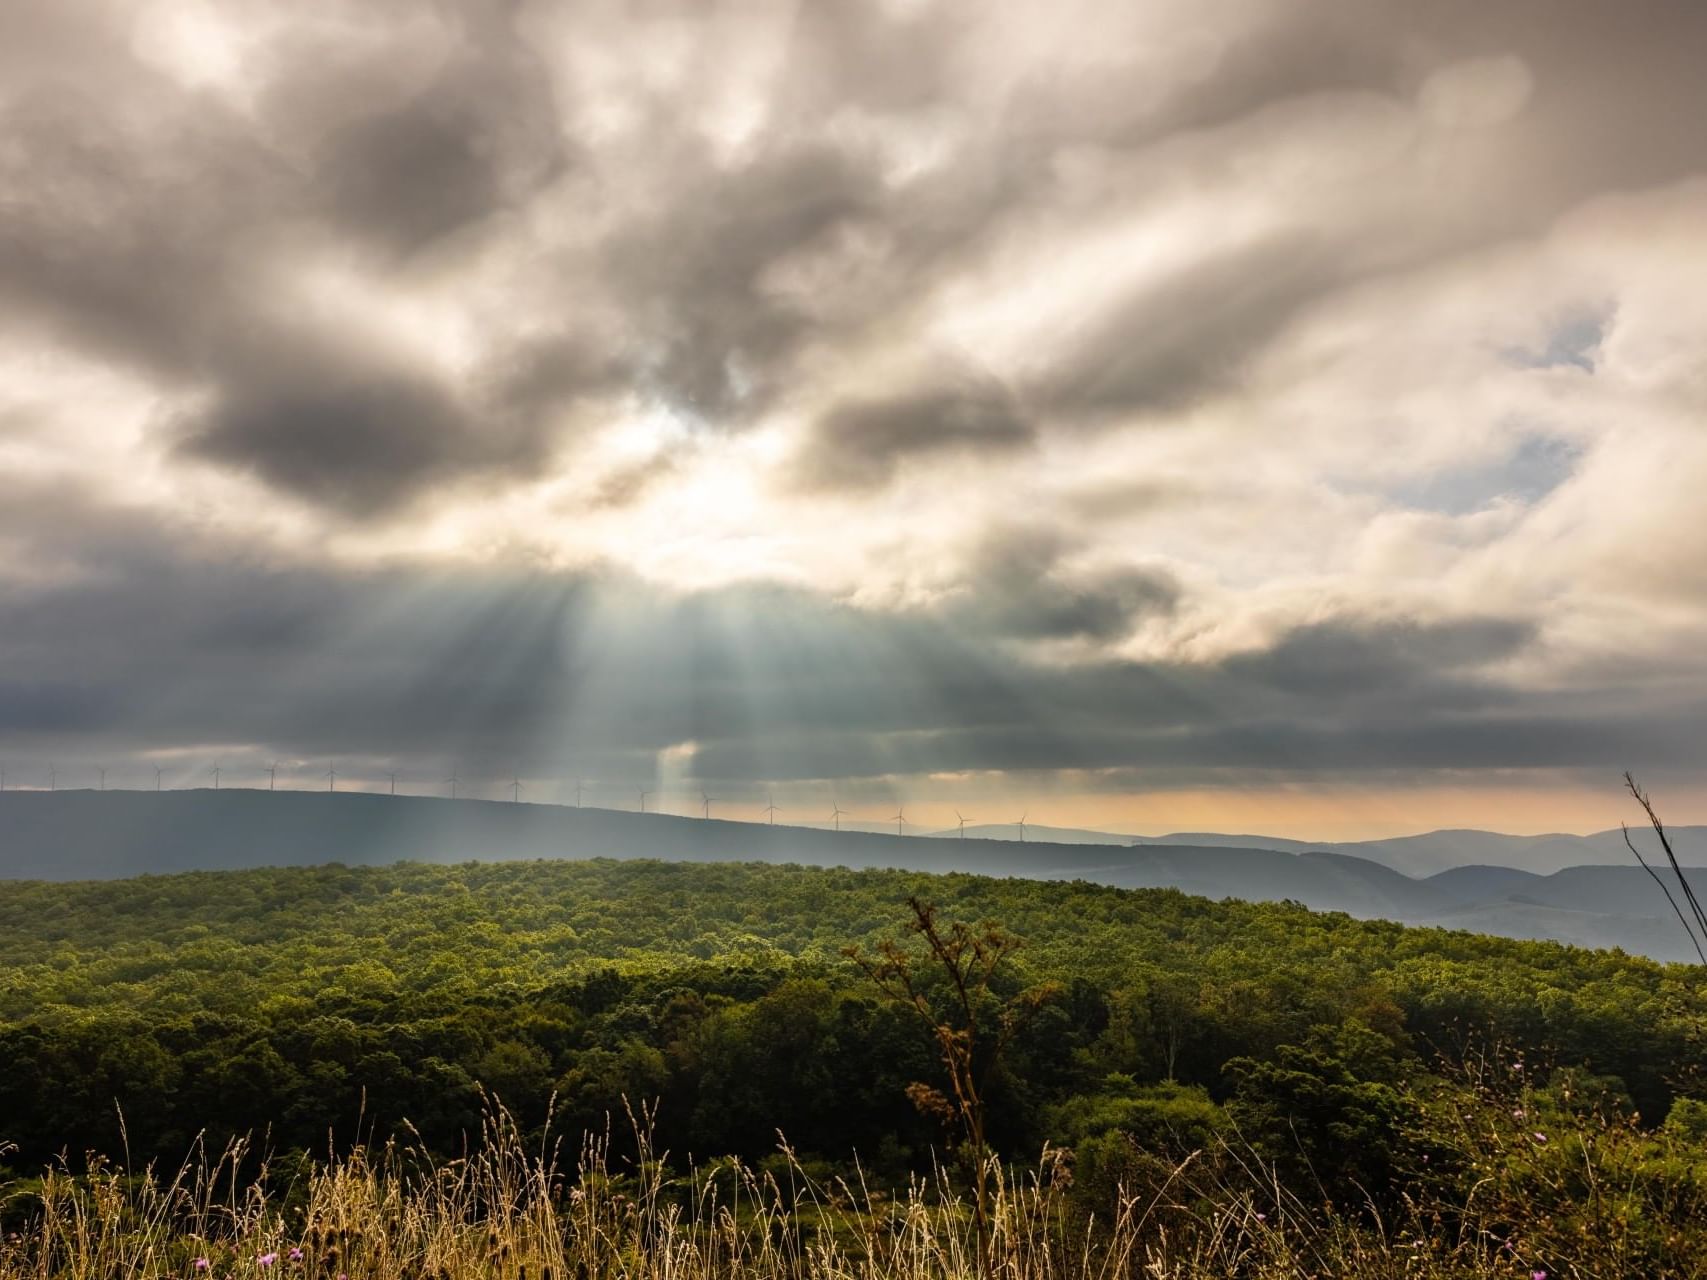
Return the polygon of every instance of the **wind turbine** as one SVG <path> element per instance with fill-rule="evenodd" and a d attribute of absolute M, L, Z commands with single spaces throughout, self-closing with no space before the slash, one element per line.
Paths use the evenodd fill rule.
<path fill-rule="evenodd" d="M 106 777 L 107 771 L 102 767 L 97 767 L 97 771 L 99 778 L 98 790 L 104 792 L 106 788 Z"/>
<path fill-rule="evenodd" d="M 702 790 L 702 817 L 708 821 L 710 817 L 710 806 L 712 802 L 712 798 Z"/>
<path fill-rule="evenodd" d="M 457 790 L 459 778 L 454 774 L 446 780 L 451 788 L 450 797 L 453 800 L 457 798 Z"/>
<path fill-rule="evenodd" d="M 840 810 L 839 806 L 833 805 L 832 815 L 834 824 L 835 831 L 839 832 L 840 829 L 839 822 L 845 811 Z"/>
<path fill-rule="evenodd" d="M 4 793 L 6 776 L 4 767 L 0 765 L 0 793 Z"/>
<path fill-rule="evenodd" d="M 276 777 L 277 763 L 276 761 L 268 768 L 269 778 L 269 791 L 276 790 Z"/>
<path fill-rule="evenodd" d="M 582 807 L 582 797 L 583 787 L 582 780 L 578 779 L 576 789 L 576 808 Z"/>
<path fill-rule="evenodd" d="M 778 808 L 774 804 L 774 793 L 767 793 L 768 804 L 763 811 L 767 814 L 769 821 L 769 825 L 775 826 L 774 815 Z"/>
<path fill-rule="evenodd" d="M 390 781 L 390 795 L 396 796 L 396 782 L 397 776 L 395 772 L 391 772 L 387 775 Z"/>
<path fill-rule="evenodd" d="M 162 779 L 163 771 L 161 767 L 155 766 L 154 770 L 156 775 L 156 792 L 162 791 Z"/>
<path fill-rule="evenodd" d="M 519 794 L 521 787 L 519 777 L 514 777 L 512 781 L 512 803 L 519 803 Z"/>
<path fill-rule="evenodd" d="M 1026 818 L 1028 815 L 1028 811 L 1018 820 L 1018 824 L 1020 835 L 1020 842 L 1024 843 L 1026 839 L 1025 834 Z"/>
<path fill-rule="evenodd" d="M 56 767 L 50 763 L 49 790 L 51 792 L 56 790 Z"/>
<path fill-rule="evenodd" d="M 328 777 L 328 791 L 331 792 L 335 791 L 336 773 L 335 768 L 329 768 L 326 776 Z"/>
<path fill-rule="evenodd" d="M 904 806 L 898 807 L 898 813 L 894 816 L 897 823 L 897 836 L 903 835 L 904 817 Z"/>
<path fill-rule="evenodd" d="M 212 768 L 212 773 L 214 781 L 214 789 L 220 789 L 221 767 L 217 765 Z"/>
<path fill-rule="evenodd" d="M 643 789 L 639 791 L 639 810 L 642 814 L 647 812 L 646 805 L 646 800 L 649 795 L 653 793 L 650 789 Z"/>
<path fill-rule="evenodd" d="M 967 819 L 956 810 L 956 814 L 959 826 L 959 838 L 964 840 L 965 836 L 965 830 Z"/>

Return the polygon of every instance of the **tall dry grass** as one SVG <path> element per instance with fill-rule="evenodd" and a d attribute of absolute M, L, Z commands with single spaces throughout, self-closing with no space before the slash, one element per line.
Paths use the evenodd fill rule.
<path fill-rule="evenodd" d="M 861 1177 L 815 1178 L 787 1147 L 763 1168 L 722 1159 L 679 1173 L 650 1145 L 648 1117 L 639 1116 L 619 1158 L 610 1134 L 587 1137 L 566 1164 L 556 1144 L 530 1147 L 501 1108 L 493 1108 L 479 1142 L 462 1158 L 437 1160 L 421 1148 L 391 1142 L 325 1161 L 267 1165 L 241 1144 L 167 1175 L 99 1163 L 76 1176 L 62 1169 L 0 1191 L 17 1228 L 0 1243 L 0 1280 L 667 1280 L 920 1280 L 980 1276 L 973 1209 L 945 1171 L 886 1192 Z M 1552 1242 L 1546 1262 L 1500 1241 L 1514 1207 L 1508 1202 L 1448 1206 L 1411 1200 L 1389 1221 L 1370 1204 L 1339 1209 L 1284 1188 L 1249 1151 L 1230 1147 L 1183 1160 L 1140 1195 L 1122 1194 L 1106 1218 L 1075 1211 L 1068 1154 L 1049 1150 L 1032 1169 L 1018 1171 L 990 1162 L 989 1275 L 1004 1280 L 1195 1280 L 1354 1277 L 1361 1280 L 1528 1280 L 1542 1270 L 1553 1280 L 1623 1280 L 1707 1277 L 1707 1252 L 1690 1243 L 1634 1272 L 1630 1255 L 1597 1240 Z M 1596 1235 L 1616 1235 L 1611 1219 Z"/>

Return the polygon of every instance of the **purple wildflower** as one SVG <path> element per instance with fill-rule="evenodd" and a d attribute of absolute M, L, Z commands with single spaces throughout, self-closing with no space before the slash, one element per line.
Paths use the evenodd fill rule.
<path fill-rule="evenodd" d="M 1531 1280 L 1548 1280 L 1548 1274 L 1545 1270 L 1537 1269 L 1531 1272 Z"/>
<path fill-rule="evenodd" d="M 1543 1132 L 1536 1131 L 1532 1135 L 1535 1141 L 1539 1143 L 1544 1144 L 1548 1141 L 1547 1137 Z"/>
<path fill-rule="evenodd" d="M 207 1272 L 210 1267 L 210 1262 L 208 1258 L 204 1257 L 199 1257 L 193 1260 L 193 1267 L 196 1272 Z"/>
<path fill-rule="evenodd" d="M 278 1261 L 279 1255 L 275 1250 L 258 1256 L 257 1261 L 260 1266 L 265 1267 L 269 1267 Z"/>
<path fill-rule="evenodd" d="M 294 1247 L 290 1249 L 288 1257 L 291 1262 L 298 1262 L 302 1261 L 304 1255 L 303 1250 L 299 1247 Z"/>

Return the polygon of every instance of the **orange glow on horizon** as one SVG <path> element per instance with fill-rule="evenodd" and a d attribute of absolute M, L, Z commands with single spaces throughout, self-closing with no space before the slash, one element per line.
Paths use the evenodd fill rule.
<path fill-rule="evenodd" d="M 1583 835 L 1615 828 L 1623 821 L 1633 828 L 1645 826 L 1645 818 L 1613 777 L 1602 792 L 1557 788 L 1421 787 L 1410 789 L 1210 789 L 1134 794 L 1058 794 L 1033 798 L 1028 811 L 1028 826 L 1098 830 L 1154 837 L 1176 832 L 1247 834 L 1329 842 L 1346 842 L 1413 835 L 1443 829 L 1477 829 L 1519 835 L 1562 833 Z M 1707 788 L 1650 787 L 1661 818 L 1672 828 L 1707 823 Z M 908 806 L 909 828 L 950 829 L 956 824 L 952 807 L 922 800 Z M 971 825 L 1010 823 L 1016 815 L 985 813 L 986 806 L 964 807 Z"/>
<path fill-rule="evenodd" d="M 1395 837 L 1442 829 L 1471 828 L 1515 834 L 1591 833 L 1617 827 L 1620 822 L 1645 826 L 1642 814 L 1613 778 L 1604 792 L 1537 789 L 1436 788 L 1372 791 L 1192 791 L 1131 796 L 1084 796 L 1060 807 L 1074 814 L 1072 822 L 1055 821 L 1056 804 L 1040 805 L 1032 820 L 1063 826 L 1085 826 L 1154 835 L 1188 831 L 1245 832 L 1305 840 L 1350 841 Z M 1697 789 L 1656 793 L 1654 802 L 1667 826 L 1683 826 L 1707 820 L 1707 792 Z"/>

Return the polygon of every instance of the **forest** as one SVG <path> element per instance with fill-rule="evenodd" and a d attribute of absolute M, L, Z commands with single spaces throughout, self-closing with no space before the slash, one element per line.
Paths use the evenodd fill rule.
<path fill-rule="evenodd" d="M 993 922 L 1013 945 L 974 996 L 974 1014 L 1012 1033 L 988 1038 L 977 1066 L 994 1160 L 1025 1168 L 1047 1147 L 1071 1162 L 1071 1212 L 1106 1220 L 1124 1195 L 1174 1186 L 1182 1162 L 1191 1163 L 1197 1196 L 1229 1195 L 1255 1213 L 1326 1204 L 1375 1222 L 1428 1208 L 1435 1232 L 1475 1186 L 1503 1238 L 1585 1232 L 1588 1212 L 1618 1223 L 1619 1248 L 1670 1275 L 1684 1256 L 1706 1260 L 1699 1211 L 1707 1205 L 1707 1002 L 1700 970 L 1625 955 L 1353 919 L 1303 908 L 1069 883 L 743 864 L 545 862 L 264 869 L 69 883 L 11 882 L 0 902 L 0 1152 L 17 1188 L 0 1212 L 25 1219 L 41 1170 L 95 1171 L 102 1156 L 168 1166 L 241 1138 L 276 1161 L 335 1159 L 398 1135 L 440 1158 L 465 1150 L 499 1099 L 523 1145 L 538 1148 L 546 1134 L 610 1133 L 614 1151 L 639 1154 L 628 1111 L 646 1111 L 646 1149 L 683 1168 L 710 1160 L 778 1161 L 780 1141 L 802 1169 L 901 1185 L 956 1150 L 957 1131 L 919 1098 L 948 1091 L 945 1056 L 918 1013 L 872 980 L 870 956 L 911 946 L 908 899 L 930 903 L 943 921 Z M 951 1005 L 949 983 L 919 954 L 914 976 L 929 1010 Z M 1614 1203 L 1594 1181 L 1599 1160 L 1621 1188 Z"/>

